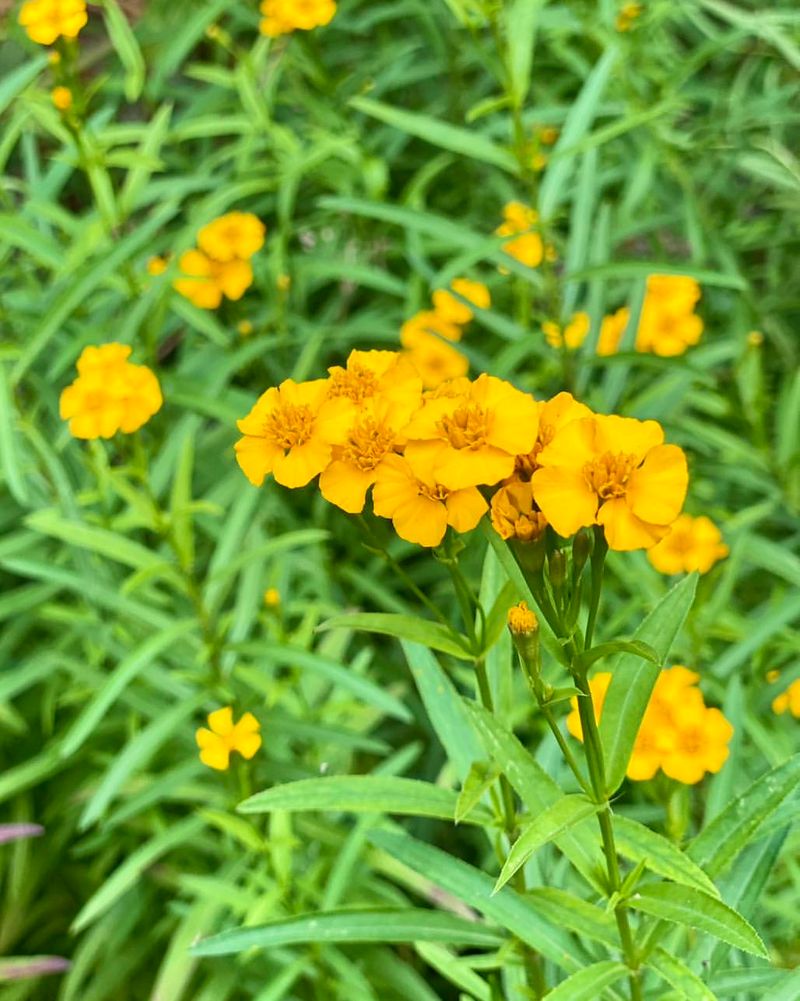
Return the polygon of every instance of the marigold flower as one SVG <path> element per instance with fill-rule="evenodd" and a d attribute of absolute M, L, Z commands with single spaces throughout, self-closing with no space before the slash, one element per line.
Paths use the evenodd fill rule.
<path fill-rule="evenodd" d="M 539 539 L 545 531 L 547 524 L 545 517 L 535 504 L 530 482 L 512 478 L 495 492 L 491 500 L 491 519 L 494 529 L 505 540 L 516 539 L 522 542 L 530 542 Z"/>
<path fill-rule="evenodd" d="M 514 468 L 515 454 L 528 452 L 533 447 L 538 429 L 538 406 L 531 396 L 518 390 L 509 383 L 483 373 L 478 379 L 455 397 L 441 396 L 426 399 L 422 408 L 405 429 L 408 440 L 439 441 L 444 444 L 437 473 L 440 482 L 452 491 L 482 484 L 493 484 L 511 475 Z"/>
<path fill-rule="evenodd" d="M 618 350 L 630 319 L 630 310 L 626 307 L 622 307 L 614 313 L 603 318 L 597 346 L 597 354 L 601 356 L 607 356 L 615 354 Z"/>
<path fill-rule="evenodd" d="M 585 312 L 577 312 L 572 317 L 570 321 L 563 330 L 557 323 L 548 321 L 542 324 L 542 329 L 548 343 L 553 347 L 558 348 L 565 347 L 569 350 L 574 350 L 581 346 L 589 332 L 591 324 L 589 314 Z"/>
<path fill-rule="evenodd" d="M 600 721 L 607 693 L 611 682 L 612 676 L 610 672 L 598 672 L 588 681 L 596 720 Z M 578 696 L 573 696 L 570 701 L 571 711 L 568 715 L 566 721 L 568 732 L 578 740 L 583 740 L 583 734 L 582 725 L 578 708 Z"/>
<path fill-rule="evenodd" d="M 153 277 L 156 277 L 164 273 L 167 269 L 169 265 L 168 260 L 163 257 L 155 255 L 149 258 L 146 264 L 146 270 L 149 275 Z"/>
<path fill-rule="evenodd" d="M 88 18 L 85 0 L 25 0 L 19 14 L 19 24 L 23 26 L 31 40 L 41 45 L 51 45 L 59 38 L 76 38 L 82 28 L 86 25 Z"/>
<path fill-rule="evenodd" d="M 541 236 L 532 229 L 538 223 L 538 214 L 531 208 L 523 203 L 514 201 L 507 204 L 503 209 L 504 221 L 494 232 L 499 236 L 512 236 L 516 238 L 501 245 L 504 252 L 528 267 L 535 268 L 542 262 L 545 249 Z"/>
<path fill-rule="evenodd" d="M 783 714 L 788 710 L 793 717 L 800 719 L 800 679 L 797 679 L 789 685 L 786 691 L 776 696 L 772 703 L 773 712 L 777 714 Z"/>
<path fill-rule="evenodd" d="M 251 760 L 261 746 L 262 739 L 259 733 L 260 723 L 250 712 L 245 713 L 237 723 L 233 723 L 233 711 L 231 707 L 224 707 L 209 714 L 208 719 L 209 728 L 201 727 L 196 732 L 196 741 L 199 748 L 201 762 L 212 769 L 223 771 L 229 769 L 231 752 L 237 752 L 247 760 Z"/>
<path fill-rule="evenodd" d="M 432 334 L 425 334 L 415 340 L 414 347 L 406 352 L 406 356 L 419 375 L 425 389 L 432 390 L 451 380 L 464 377 L 469 369 L 469 362 L 464 354 Z"/>
<path fill-rule="evenodd" d="M 253 273 L 249 261 L 237 259 L 222 262 L 214 260 L 200 250 L 192 249 L 182 254 L 179 260 L 179 270 L 185 276 L 173 280 L 173 288 L 200 309 L 216 309 L 221 303 L 223 296 L 234 301 L 239 300 L 253 281 Z"/>
<path fill-rule="evenodd" d="M 617 16 L 615 23 L 616 30 L 619 32 L 627 32 L 631 30 L 635 22 L 639 17 L 642 11 L 642 7 L 641 3 L 635 2 L 625 2 L 621 8 Z"/>
<path fill-rule="evenodd" d="M 457 278 L 451 284 L 451 291 L 441 289 L 434 292 L 432 296 L 435 311 L 439 317 L 452 324 L 462 325 L 470 322 L 474 316 L 474 311 L 462 300 L 466 300 L 471 304 L 481 309 L 488 309 L 491 304 L 491 297 L 488 288 L 482 283 L 464 278 Z M 457 298 L 451 292 L 455 293 L 461 298 Z"/>
<path fill-rule="evenodd" d="M 409 417 L 420 404 L 421 384 L 420 377 L 407 359 L 398 352 L 382 350 L 364 351 L 355 349 L 350 352 L 345 367 L 335 366 L 329 368 L 328 394 L 331 398 L 340 397 L 348 399 L 358 405 L 381 398 L 385 399 L 407 412 Z"/>
<path fill-rule="evenodd" d="M 676 725 L 674 744 L 662 755 L 661 768 L 667 776 L 685 784 L 694 784 L 702 780 L 706 772 L 717 773 L 730 755 L 728 745 L 733 735 L 733 728 L 719 709 L 706 707 L 695 702 L 685 702 L 675 707 Z"/>
<path fill-rule="evenodd" d="M 706 516 L 693 517 L 687 514 L 681 514 L 673 523 L 667 535 L 656 545 L 647 551 L 648 560 L 659 572 L 671 574 L 696 571 L 703 573 L 708 572 L 717 561 L 726 557 L 730 549 L 722 540 L 722 536 L 716 525 Z"/>
<path fill-rule="evenodd" d="M 51 92 L 51 99 L 54 106 L 61 111 L 66 111 L 73 105 L 73 96 L 71 90 L 65 86 L 56 86 Z"/>
<path fill-rule="evenodd" d="M 297 384 L 289 378 L 277 388 L 270 388 L 260 397 L 247 416 L 236 423 L 243 436 L 235 445 L 237 462 L 251 483 L 258 487 L 271 472 L 276 481 L 286 487 L 295 488 L 306 485 L 330 463 L 334 444 L 343 444 L 352 418 L 352 404 L 344 398 L 329 399 L 328 394 L 328 380 L 322 379 Z"/>
<path fill-rule="evenodd" d="M 539 627 L 538 619 L 534 612 L 530 609 L 525 601 L 520 601 L 517 605 L 513 606 L 509 609 L 507 619 L 508 627 L 512 634 L 517 635 L 529 635 L 538 631 Z"/>
<path fill-rule="evenodd" d="M 704 329 L 702 319 L 693 312 L 701 294 L 700 285 L 691 277 L 678 275 L 649 275 L 636 339 L 636 350 L 642 352 L 650 352 L 667 357 L 679 355 L 698 342 Z"/>
<path fill-rule="evenodd" d="M 266 231 L 266 227 L 253 213 L 234 211 L 223 215 L 200 229 L 197 239 L 200 250 L 215 261 L 228 262 L 236 260 L 248 260 L 263 247 Z"/>
<path fill-rule="evenodd" d="M 651 547 L 663 538 L 681 510 L 688 485 L 688 472 L 684 453 L 678 446 L 663 444 L 663 429 L 654 421 L 640 421 L 630 418 L 597 415 L 568 423 L 538 455 L 540 467 L 532 477 L 534 497 L 549 522 L 560 536 L 569 536 L 591 523 L 603 525 L 607 542 L 613 550 L 628 550 Z"/>
<path fill-rule="evenodd" d="M 447 488 L 440 480 L 437 470 L 446 446 L 436 442 L 409 442 L 403 456 L 390 455 L 381 464 L 377 471 L 373 495 L 373 507 L 376 515 L 391 519 L 398 535 L 407 541 L 428 547 L 440 545 L 449 524 L 458 532 L 468 532 L 476 526 L 487 509 L 487 503 L 475 487 L 453 490 Z"/>
<path fill-rule="evenodd" d="M 274 37 L 297 30 L 307 30 L 326 25 L 332 20 L 336 12 L 336 3 L 332 0 L 262 0 L 260 10 L 264 17 L 260 24 L 260 31 L 269 37 Z"/>
<path fill-rule="evenodd" d="M 409 349 L 414 349 L 421 341 L 437 335 L 447 341 L 456 342 L 461 340 L 462 332 L 461 327 L 446 315 L 438 310 L 427 310 L 419 312 L 406 321 L 401 328 L 400 339 L 402 346 Z"/>
<path fill-rule="evenodd" d="M 280 593 L 277 588 L 271 587 L 266 589 L 263 596 L 264 604 L 270 608 L 276 608 L 280 605 L 281 601 Z"/>
<path fill-rule="evenodd" d="M 132 348 L 116 343 L 85 348 L 77 362 L 78 377 L 61 392 L 59 409 L 61 418 L 68 421 L 70 434 L 80 439 L 110 438 L 119 431 L 130 434 L 143 426 L 163 405 L 163 397 L 156 375 L 147 366 L 132 364 L 127 360 Z"/>

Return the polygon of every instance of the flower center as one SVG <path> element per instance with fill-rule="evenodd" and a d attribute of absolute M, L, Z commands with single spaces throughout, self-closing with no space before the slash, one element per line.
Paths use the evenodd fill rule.
<path fill-rule="evenodd" d="M 694 728 L 683 733 L 681 739 L 681 750 L 687 754 L 697 754 L 702 750 L 703 744 L 701 733 Z"/>
<path fill-rule="evenodd" d="M 636 456 L 631 454 L 606 452 L 601 456 L 584 465 L 583 474 L 587 483 L 599 498 L 604 501 L 625 496 L 628 481 L 638 462 Z"/>
<path fill-rule="evenodd" d="M 452 414 L 443 416 L 437 424 L 437 428 L 455 449 L 476 449 L 485 443 L 488 432 L 488 424 L 489 414 L 478 406 L 470 404 L 458 407 Z"/>
<path fill-rule="evenodd" d="M 328 390 L 329 397 L 346 397 L 358 403 L 375 395 L 378 388 L 378 381 L 374 373 L 369 369 L 357 363 L 349 365 L 346 369 L 340 367 L 335 369 L 331 374 Z"/>
<path fill-rule="evenodd" d="M 287 450 L 304 444 L 311 438 L 314 424 L 314 415 L 312 410 L 308 405 L 281 404 L 266 418 L 263 429 L 264 437 L 270 440 L 283 449 Z"/>
<path fill-rule="evenodd" d="M 438 502 L 444 502 L 447 498 L 450 492 L 443 486 L 438 484 L 431 486 L 418 480 L 418 487 L 420 495 Z"/>
<path fill-rule="evenodd" d="M 365 418 L 350 431 L 347 442 L 343 447 L 341 455 L 342 460 L 365 472 L 371 472 L 385 456 L 392 450 L 395 440 L 395 434 L 389 427 L 370 418 Z"/>

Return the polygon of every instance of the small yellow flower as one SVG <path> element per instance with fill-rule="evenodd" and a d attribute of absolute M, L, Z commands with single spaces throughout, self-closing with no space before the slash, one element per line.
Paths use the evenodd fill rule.
<path fill-rule="evenodd" d="M 201 762 L 212 769 L 223 771 L 229 769 L 231 752 L 237 752 L 247 760 L 252 759 L 261 746 L 262 739 L 259 733 L 260 723 L 250 712 L 245 713 L 237 723 L 233 723 L 233 711 L 231 707 L 224 707 L 209 714 L 208 719 L 209 728 L 201 727 L 196 732 L 196 741 L 199 748 Z"/>
<path fill-rule="evenodd" d="M 522 636 L 531 635 L 538 631 L 539 625 L 537 617 L 533 611 L 529 609 L 526 601 L 520 601 L 517 605 L 513 606 L 509 609 L 507 619 L 508 627 L 512 634 Z"/>
<path fill-rule="evenodd" d="M 233 301 L 240 299 L 253 281 L 253 273 L 249 261 L 237 259 L 222 262 L 212 259 L 200 250 L 192 249 L 182 254 L 179 260 L 179 267 L 182 277 L 176 278 L 172 284 L 176 291 L 189 300 L 198 308 L 211 310 L 217 308 L 221 303 L 223 296 Z"/>
<path fill-rule="evenodd" d="M 149 258 L 146 265 L 146 271 L 151 276 L 156 277 L 162 274 L 167 270 L 169 262 L 166 258 L 157 255 Z"/>
<path fill-rule="evenodd" d="M 278 589 L 274 587 L 271 587 L 264 591 L 263 599 L 266 606 L 273 609 L 279 607 L 281 603 L 281 597 Z"/>
<path fill-rule="evenodd" d="M 54 106 L 61 111 L 66 111 L 73 105 L 73 98 L 71 90 L 67 87 L 63 86 L 56 86 L 51 92 L 51 99 Z"/>
<path fill-rule="evenodd" d="M 783 714 L 788 710 L 793 717 L 800 719 L 800 678 L 790 684 L 786 691 L 778 695 L 772 702 L 772 709 L 777 714 Z"/>
<path fill-rule="evenodd" d="M 691 277 L 678 275 L 650 275 L 647 280 L 646 292 L 636 337 L 636 351 L 649 352 L 660 356 L 671 357 L 679 355 L 698 342 L 703 332 L 703 320 L 693 311 L 701 295 L 700 285 Z"/>
<path fill-rule="evenodd" d="M 666 536 L 656 545 L 647 551 L 649 561 L 659 572 L 671 574 L 696 571 L 706 574 L 717 561 L 726 557 L 730 550 L 723 541 L 719 530 L 707 516 L 693 517 L 684 513 L 674 522 Z"/>
<path fill-rule="evenodd" d="M 488 289 L 484 284 L 464 278 L 457 278 L 451 284 L 451 291 L 445 290 L 438 290 L 433 293 L 432 299 L 435 311 L 441 318 L 447 322 L 458 325 L 469 323 L 474 318 L 474 312 L 466 302 L 481 309 L 488 309 L 491 304 L 491 297 Z M 455 293 L 461 298 L 457 298 L 451 292 Z"/>
<path fill-rule="evenodd" d="M 618 350 L 630 319 L 630 310 L 626 307 L 622 307 L 614 313 L 603 318 L 597 346 L 597 353 L 601 356 L 607 356 L 615 354 Z"/>
<path fill-rule="evenodd" d="M 674 745 L 662 756 L 661 767 L 667 776 L 685 784 L 695 784 L 703 779 L 705 773 L 718 773 L 729 756 L 729 743 L 733 735 L 733 728 L 720 710 L 699 705 L 695 702 L 689 701 L 675 706 L 676 726 Z"/>
<path fill-rule="evenodd" d="M 627 32 L 631 30 L 635 22 L 641 14 L 642 10 L 642 4 L 637 2 L 625 2 L 621 8 L 615 22 L 615 27 L 618 32 Z"/>
<path fill-rule="evenodd" d="M 679 447 L 663 443 L 663 430 L 657 422 L 612 416 L 596 415 L 567 423 L 538 455 L 539 466 L 532 478 L 534 498 L 557 533 L 566 537 L 591 524 L 603 525 L 607 542 L 612 549 L 623 551 L 650 547 L 662 539 L 680 513 L 688 485 L 688 473 L 685 455 Z"/>
<path fill-rule="evenodd" d="M 547 524 L 545 517 L 538 509 L 534 501 L 530 482 L 512 478 L 497 490 L 491 499 L 491 521 L 496 532 L 505 540 L 516 539 L 522 542 L 530 542 L 539 539 L 545 531 Z"/>
<path fill-rule="evenodd" d="M 463 333 L 459 324 L 455 323 L 450 317 L 437 310 L 425 310 L 417 313 L 405 322 L 401 328 L 400 337 L 402 346 L 412 350 L 419 342 L 427 337 L 437 336 L 451 342 L 460 342 Z"/>
<path fill-rule="evenodd" d="M 254 328 L 252 322 L 247 319 L 242 319 L 237 325 L 237 331 L 241 336 L 246 337 L 252 334 Z"/>
<path fill-rule="evenodd" d="M 780 677 L 780 671 L 776 669 L 770 669 L 766 674 L 766 679 L 768 683 L 772 684 L 776 682 Z"/>
<path fill-rule="evenodd" d="M 406 352 L 406 356 L 419 375 L 426 390 L 434 390 L 446 382 L 466 376 L 469 370 L 469 361 L 465 355 L 433 334 L 426 334 L 424 332 L 416 336 L 413 347 Z"/>
<path fill-rule="evenodd" d="M 496 235 L 514 237 L 502 245 L 503 251 L 521 263 L 531 268 L 538 267 L 544 257 L 545 249 L 541 236 L 533 230 L 538 222 L 538 213 L 523 203 L 514 201 L 507 204 L 503 209 L 504 221 L 495 231 Z"/>
<path fill-rule="evenodd" d="M 60 37 L 72 39 L 77 36 L 88 20 L 85 0 L 25 0 L 19 14 L 19 22 L 25 29 L 31 40 L 42 45 L 51 45 Z"/>
<path fill-rule="evenodd" d="M 574 350 L 581 346 L 589 332 L 591 324 L 589 314 L 585 312 L 577 312 L 572 317 L 570 321 L 563 330 L 558 324 L 549 321 L 542 324 L 542 329 L 548 342 L 552 347 L 560 348 L 565 345 L 568 350 Z"/>
<path fill-rule="evenodd" d="M 252 213 L 234 211 L 221 216 L 199 230 L 198 237 L 198 248 L 210 258 L 218 262 L 246 261 L 261 249 L 264 243 L 266 229 L 263 223 Z"/>
<path fill-rule="evenodd" d="M 551 126 L 541 126 L 538 131 L 538 139 L 545 145 L 551 146 L 555 144 L 559 137 L 560 133 L 558 128 Z"/>
<path fill-rule="evenodd" d="M 309 30 L 329 24 L 336 12 L 336 3 L 332 0 L 262 0 L 260 10 L 264 17 L 260 24 L 260 32 L 269 37 L 275 37 L 297 30 Z"/>

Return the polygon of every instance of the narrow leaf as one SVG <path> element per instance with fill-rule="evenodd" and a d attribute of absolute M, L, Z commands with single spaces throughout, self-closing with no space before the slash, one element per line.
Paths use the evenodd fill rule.
<path fill-rule="evenodd" d="M 608 960 L 596 963 L 571 976 L 547 993 L 547 1001 L 597 1001 L 604 990 L 627 975 L 628 969 L 624 964 Z"/>
<path fill-rule="evenodd" d="M 661 978 L 682 994 L 686 1001 L 717 1001 L 717 997 L 705 983 L 685 963 L 661 947 L 657 947 L 648 958 L 647 965 L 653 969 Z"/>
<path fill-rule="evenodd" d="M 619 853 L 635 862 L 643 861 L 650 870 L 672 881 L 701 889 L 717 897 L 719 892 L 713 882 L 699 866 L 674 844 L 656 832 L 637 822 L 623 816 L 615 815 L 614 827 L 617 846 Z"/>
<path fill-rule="evenodd" d="M 463 659 L 472 659 L 467 638 L 456 633 L 442 624 L 407 615 L 392 613 L 347 613 L 334 616 L 318 626 L 320 631 L 338 628 L 345 628 L 387 635 L 421 644 L 435 650 Z"/>

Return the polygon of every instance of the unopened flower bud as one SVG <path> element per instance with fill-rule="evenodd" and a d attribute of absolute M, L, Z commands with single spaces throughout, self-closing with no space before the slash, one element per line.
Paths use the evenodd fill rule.
<path fill-rule="evenodd" d="M 575 535 L 572 548 L 573 556 L 573 570 L 575 581 L 579 578 L 582 571 L 592 552 L 593 546 L 593 536 L 587 531 L 582 529 Z"/>
<path fill-rule="evenodd" d="M 548 561 L 549 575 L 552 585 L 555 590 L 561 589 L 564 585 L 566 578 L 566 555 L 562 550 L 557 550 L 550 554 Z"/>

